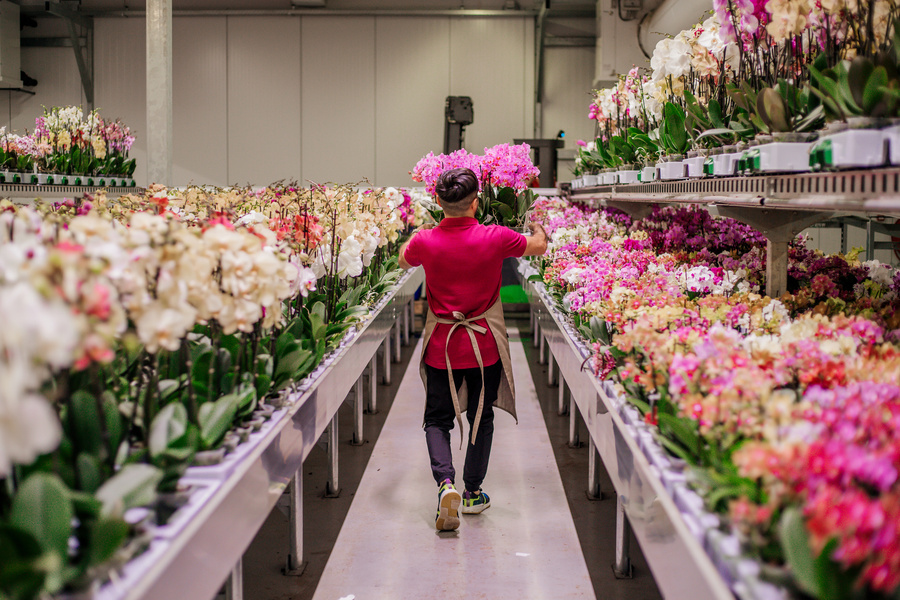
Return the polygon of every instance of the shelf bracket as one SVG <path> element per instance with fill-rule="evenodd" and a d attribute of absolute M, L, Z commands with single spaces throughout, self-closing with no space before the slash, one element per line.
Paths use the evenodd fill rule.
<path fill-rule="evenodd" d="M 834 212 L 773 209 L 716 205 L 715 210 L 721 216 L 734 219 L 752 227 L 764 235 L 767 239 L 766 280 L 766 294 L 772 298 L 780 298 L 787 290 L 788 246 L 795 236 L 805 229 L 819 222 L 834 217 Z"/>
<path fill-rule="evenodd" d="M 639 220 L 651 215 L 653 208 L 653 204 L 651 204 L 640 202 L 629 202 L 606 200 L 605 202 L 605 206 L 619 210 L 627 214 L 635 220 Z"/>

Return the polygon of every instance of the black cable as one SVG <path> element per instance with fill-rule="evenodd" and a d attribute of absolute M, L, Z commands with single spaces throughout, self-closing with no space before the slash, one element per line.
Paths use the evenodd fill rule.
<path fill-rule="evenodd" d="M 652 57 L 646 50 L 643 45 L 641 37 L 641 33 L 645 20 L 651 15 L 653 11 L 651 11 L 644 14 L 639 23 L 637 30 L 637 40 L 639 47 L 641 51 L 648 60 Z"/>

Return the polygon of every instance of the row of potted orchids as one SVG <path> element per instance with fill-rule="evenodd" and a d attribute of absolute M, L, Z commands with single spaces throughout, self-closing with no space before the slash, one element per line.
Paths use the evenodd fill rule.
<path fill-rule="evenodd" d="M 824 169 L 863 168 L 900 164 L 900 37 L 895 26 L 900 9 L 888 0 L 861 2 L 724 2 L 715 0 L 713 15 L 694 27 L 657 43 L 648 74 L 634 68 L 612 88 L 596 91 L 589 116 L 597 121 L 598 137 L 578 150 L 573 187 L 719 176 L 801 172 Z"/>
<path fill-rule="evenodd" d="M 708 546 L 717 546 L 724 536 L 736 537 L 743 555 L 755 558 L 760 577 L 780 589 L 772 598 L 895 599 L 900 591 L 900 293 L 900 272 L 876 261 L 860 262 L 855 254 L 827 256 L 808 250 L 800 237 L 790 244 L 789 291 L 777 299 L 760 295 L 765 276 L 765 238 L 739 222 L 713 217 L 699 208 L 656 208 L 649 217 L 637 221 L 612 209 L 594 210 L 555 199 L 538 201 L 532 218 L 541 221 L 552 237 L 548 256 L 534 260 L 545 286 L 593 349 L 590 364 L 598 378 L 609 378 L 642 414 L 645 425 L 672 458 L 661 462 L 664 478 L 680 478 L 700 493 L 718 519 L 698 521 L 697 533 Z"/>
<path fill-rule="evenodd" d="M 0 331 L 0 597 L 28 599 L 95 589 L 113 571 L 144 551 L 185 499 L 184 473 L 201 465 L 226 465 L 246 444 L 310 379 L 399 278 L 395 254 L 402 235 L 427 216 L 406 190 L 362 189 L 349 185 L 304 187 L 280 183 L 260 190 L 151 187 L 146 193 L 110 199 L 103 195 L 31 207 L 0 203 L 0 305 L 12 316 Z"/>
<path fill-rule="evenodd" d="M 43 115 L 35 119 L 35 128 L 33 132 L 20 135 L 0 129 L 0 183 L 113 187 L 135 187 L 133 176 L 136 165 L 135 159 L 129 159 L 128 154 L 135 140 L 130 128 L 119 120 L 104 120 L 96 109 L 85 115 L 80 106 L 45 108 Z"/>

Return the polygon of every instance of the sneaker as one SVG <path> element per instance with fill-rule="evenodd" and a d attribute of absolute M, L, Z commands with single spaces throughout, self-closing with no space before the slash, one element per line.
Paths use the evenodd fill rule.
<path fill-rule="evenodd" d="M 438 531 L 452 531 L 459 528 L 460 523 L 458 510 L 461 502 L 461 496 L 450 479 L 445 479 L 442 484 L 439 490 L 439 503 L 436 516 L 435 526 Z"/>
<path fill-rule="evenodd" d="M 462 507 L 461 512 L 465 514 L 477 514 L 482 512 L 486 509 L 490 507 L 490 499 L 487 494 L 480 490 L 479 493 L 470 492 L 465 490 L 462 497 Z"/>

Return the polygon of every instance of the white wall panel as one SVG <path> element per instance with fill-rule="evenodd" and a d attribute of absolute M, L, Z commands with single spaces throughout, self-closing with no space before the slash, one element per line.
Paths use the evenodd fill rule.
<path fill-rule="evenodd" d="M 304 178 L 318 182 L 354 182 L 367 178 L 374 183 L 375 174 L 375 17 L 304 17 L 302 31 L 302 118 Z"/>
<path fill-rule="evenodd" d="M 173 103 L 174 140 L 173 179 L 175 185 L 200 184 L 226 185 L 229 181 L 228 172 L 227 83 L 227 23 L 225 17 L 205 17 L 201 18 L 176 18 L 173 22 Z"/>
<path fill-rule="evenodd" d="M 228 179 L 231 184 L 254 184 L 263 185 L 279 180 L 301 179 L 300 112 L 300 19 L 280 17 L 227 17 L 227 43 Z"/>
<path fill-rule="evenodd" d="M 533 79 L 534 60 L 533 51 L 533 23 L 523 18 L 452 18 L 450 25 L 450 95 L 472 96 L 474 111 L 474 123 L 466 127 L 465 147 L 471 152 L 480 153 L 487 147 L 521 138 L 532 137 L 533 131 L 533 92 L 529 84 Z"/>
<path fill-rule="evenodd" d="M 443 145 L 445 99 L 449 94 L 449 71 L 450 59 L 449 18 L 399 18 L 379 17 L 376 21 L 376 44 L 375 151 L 376 169 L 375 184 L 381 186 L 405 186 L 420 185 L 410 179 L 409 172 L 420 158 L 430 152 L 440 153 Z"/>
<path fill-rule="evenodd" d="M 33 131 L 35 126 L 35 118 L 42 115 L 44 107 L 75 105 L 88 111 L 73 50 L 69 48 L 21 48 L 21 70 L 38 80 L 38 85 L 33 88 L 35 95 L 18 92 L 13 92 L 7 97 L 11 99 L 7 113 L 1 116 L 8 119 L 11 110 L 11 128 L 21 134 Z"/>
<path fill-rule="evenodd" d="M 556 136 L 559 130 L 566 131 L 565 148 L 574 150 L 578 139 L 589 141 L 593 138 L 595 121 L 588 119 L 588 112 L 591 99 L 591 91 L 594 73 L 594 47 L 562 47 L 560 48 L 545 48 L 545 61 L 543 103 L 543 137 L 551 138 Z M 557 170 L 558 181 L 570 181 L 574 161 L 560 161 Z"/>
<path fill-rule="evenodd" d="M 119 118 L 131 129 L 136 138 L 130 156 L 137 159 L 135 177 L 138 185 L 147 185 L 146 136 L 147 119 L 146 105 L 146 27 L 144 18 L 102 18 L 95 20 L 95 104 L 104 118 L 112 119 Z"/>

